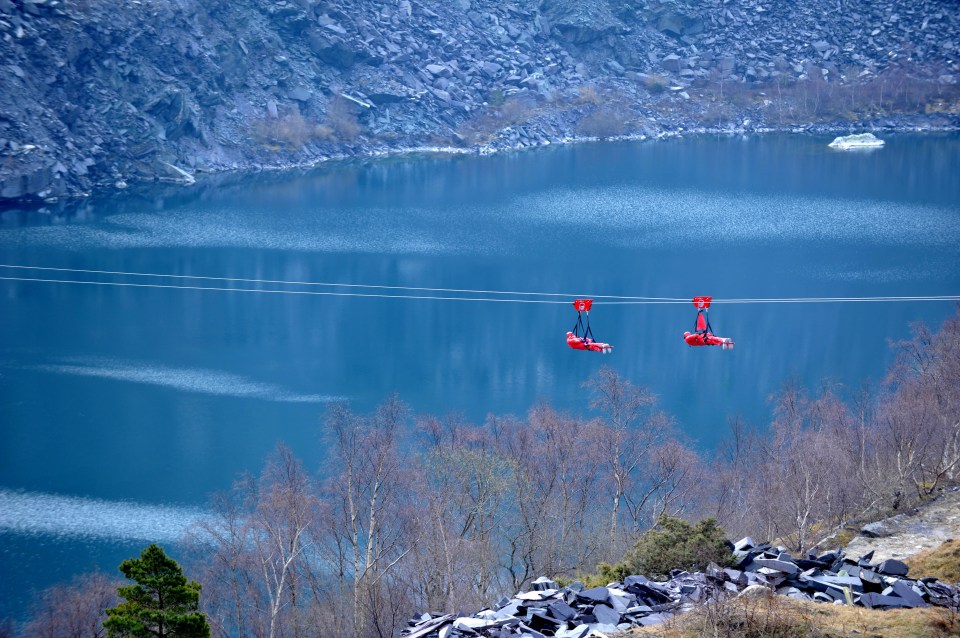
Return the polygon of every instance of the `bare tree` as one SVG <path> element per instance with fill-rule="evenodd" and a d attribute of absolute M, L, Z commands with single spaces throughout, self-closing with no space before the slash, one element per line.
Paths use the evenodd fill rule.
<path fill-rule="evenodd" d="M 908 410 L 926 438 L 927 448 L 919 462 L 917 486 L 929 494 L 945 480 L 954 480 L 960 477 L 960 342 L 960 306 L 957 313 L 946 320 L 939 331 L 933 335 L 924 325 L 914 325 L 912 339 L 897 344 L 898 356 L 888 378 L 889 385 L 894 388 L 902 407 Z"/>
<path fill-rule="evenodd" d="M 591 407 L 599 411 L 606 427 L 602 444 L 606 454 L 611 503 L 610 510 L 610 559 L 619 556 L 626 547 L 617 530 L 625 495 L 634 479 L 635 472 L 645 461 L 650 449 L 660 440 L 660 433 L 642 419 L 656 403 L 655 397 L 648 389 L 636 387 L 609 367 L 602 367 L 594 378 L 584 384 L 591 392 Z"/>
<path fill-rule="evenodd" d="M 713 507 L 705 510 L 705 516 L 715 518 L 728 533 L 737 536 L 749 534 L 754 527 L 748 504 L 751 477 L 753 476 L 751 458 L 755 455 L 756 437 L 742 417 L 736 416 L 728 421 L 729 432 L 727 437 L 721 441 L 714 456 L 710 461 L 711 471 L 708 475 L 706 485 L 712 496 Z"/>
<path fill-rule="evenodd" d="M 199 579 L 204 588 L 201 603 L 213 633 L 228 638 L 235 635 L 264 636 L 267 630 L 260 620 L 265 614 L 254 556 L 250 553 L 251 511 L 246 507 L 250 500 L 245 492 L 252 480 L 240 480 L 231 492 L 214 495 L 211 500 L 212 516 L 201 519 L 188 534 L 185 543 L 196 557 L 193 562 L 198 565 Z"/>
<path fill-rule="evenodd" d="M 327 496 L 334 505 L 334 525 L 326 529 L 329 545 L 337 548 L 337 555 L 346 562 L 338 567 L 344 593 L 349 584 L 354 622 L 353 635 L 365 635 L 368 616 L 378 610 L 368 602 L 378 599 L 378 592 L 370 590 L 381 586 L 381 581 L 410 552 L 416 540 L 408 534 L 410 528 L 402 524 L 402 505 L 405 474 L 399 460 L 398 439 L 408 417 L 408 409 L 395 394 L 379 406 L 373 415 L 366 417 L 355 416 L 344 406 L 336 406 L 327 414 L 326 425 L 333 440 L 333 463 L 341 469 L 327 485 Z"/>
<path fill-rule="evenodd" d="M 597 420 L 587 421 L 559 413 L 548 406 L 542 405 L 531 411 L 529 419 L 531 427 L 538 433 L 542 452 L 537 462 L 542 473 L 556 475 L 557 481 L 549 511 L 553 520 L 550 526 L 552 539 L 548 547 L 544 573 L 566 575 L 590 568 L 598 561 L 601 544 L 597 524 L 600 507 L 595 496 L 600 487 L 604 456 L 597 452 L 597 442 L 603 440 L 601 433 L 604 428 Z"/>
<path fill-rule="evenodd" d="M 639 530 L 646 526 L 640 520 L 644 520 L 651 526 L 664 515 L 679 516 L 700 506 L 703 469 L 699 455 L 676 438 L 668 438 L 650 452 L 651 461 L 647 466 L 641 489 L 631 493 L 628 502 L 634 521 L 635 530 Z M 647 516 L 641 517 L 645 511 Z"/>
<path fill-rule="evenodd" d="M 429 519 L 421 522 L 421 538 L 415 563 L 432 574 L 423 580 L 425 599 L 436 602 L 429 608 L 456 609 L 458 605 L 483 605 L 500 590 L 497 531 L 504 517 L 513 467 L 497 447 L 496 428 L 488 425 L 481 427 L 465 424 L 454 416 L 443 420 L 432 417 L 420 418 L 419 429 L 426 441 L 421 459 L 423 473 L 420 492 L 428 506 Z"/>
<path fill-rule="evenodd" d="M 102 623 L 106 618 L 105 610 L 116 605 L 117 599 L 117 588 L 121 583 L 99 572 L 76 576 L 69 585 L 55 585 L 43 592 L 31 619 L 22 630 L 21 635 L 39 638 L 101 638 L 107 635 Z"/>
<path fill-rule="evenodd" d="M 541 474 L 537 465 L 540 451 L 536 434 L 527 424 L 508 418 L 500 423 L 502 450 L 516 470 L 512 473 L 513 508 L 509 516 L 509 523 L 504 525 L 503 536 L 505 547 L 504 563 L 510 575 L 512 589 L 517 590 L 539 573 L 544 546 L 549 542 L 545 535 L 548 525 L 548 504 L 557 482 L 557 478 L 546 473 Z"/>
<path fill-rule="evenodd" d="M 281 612 L 289 607 L 294 636 L 301 635 L 300 603 L 297 577 L 304 561 L 304 551 L 311 542 L 310 531 L 316 520 L 318 504 L 311 481 L 290 449 L 280 444 L 267 463 L 254 492 L 256 502 L 250 523 L 252 528 L 248 538 L 253 547 L 263 585 L 268 598 L 269 638 L 275 638 L 280 630 Z"/>

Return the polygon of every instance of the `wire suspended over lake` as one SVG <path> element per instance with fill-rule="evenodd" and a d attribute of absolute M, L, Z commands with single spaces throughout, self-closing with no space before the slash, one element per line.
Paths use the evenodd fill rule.
<path fill-rule="evenodd" d="M 80 275 L 102 275 L 131 278 L 163 278 L 192 282 L 220 282 L 224 284 L 250 284 L 353 289 L 352 291 L 328 290 L 302 290 L 278 288 L 254 288 L 222 285 L 218 286 L 122 281 L 100 281 L 35 277 L 0 276 L 0 280 L 12 281 L 122 287 L 269 294 L 406 299 L 537 304 L 566 304 L 576 298 L 592 298 L 595 304 L 618 305 L 689 304 L 692 297 L 668 297 L 622 296 L 575 293 L 561 293 L 397 286 L 387 285 L 244 278 L 82 269 L 6 264 L 0 264 L 0 268 L 65 273 Z M 918 296 L 746 298 L 713 298 L 713 304 L 816 303 L 943 301 L 960 302 L 960 295 Z M 401 293 L 443 293 L 439 294 L 405 294 Z M 489 295 L 481 297 L 460 295 Z M 372 292 L 376 290 L 391 292 Z"/>

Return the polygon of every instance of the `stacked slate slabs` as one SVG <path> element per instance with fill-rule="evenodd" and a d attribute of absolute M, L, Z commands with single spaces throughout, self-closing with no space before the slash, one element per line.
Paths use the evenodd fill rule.
<path fill-rule="evenodd" d="M 910 579 L 906 564 L 893 559 L 873 563 L 873 552 L 854 560 L 838 549 L 821 554 L 809 553 L 801 558 L 793 557 L 785 548 L 757 543 L 748 536 L 734 544 L 735 567 L 725 568 L 712 564 L 703 572 L 672 571 L 667 581 L 655 582 L 642 575 L 632 575 L 606 586 L 587 588 L 578 580 L 564 587 L 549 578 L 541 577 L 531 583 L 529 589 L 470 616 L 446 614 L 426 614 L 412 619 L 401 635 L 405 638 L 577 638 L 604 637 L 636 627 L 655 625 L 700 603 L 739 593 L 749 587 L 762 592 L 764 588 L 791 598 L 837 604 L 852 604 L 875 609 L 909 608 L 929 606 L 960 607 L 960 589 L 931 578 Z"/>

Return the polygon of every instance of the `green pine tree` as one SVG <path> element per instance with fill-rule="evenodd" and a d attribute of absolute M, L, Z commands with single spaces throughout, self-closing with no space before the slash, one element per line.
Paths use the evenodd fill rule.
<path fill-rule="evenodd" d="M 177 562 L 166 556 L 162 548 L 152 543 L 138 558 L 129 559 L 120 564 L 120 572 L 138 584 L 118 588 L 118 595 L 126 600 L 114 608 L 105 610 L 108 617 L 104 624 L 110 638 L 210 638 L 210 630 L 204 614 L 199 611 L 199 598 L 201 586 L 197 582 L 187 580 Z"/>
<path fill-rule="evenodd" d="M 626 573 L 643 574 L 650 577 L 658 576 L 666 577 L 672 569 L 703 571 L 712 561 L 724 567 L 732 564 L 733 556 L 722 529 L 713 518 L 707 518 L 693 525 L 682 519 L 664 515 L 659 519 L 656 527 L 648 531 L 625 556 L 621 569 Z"/>

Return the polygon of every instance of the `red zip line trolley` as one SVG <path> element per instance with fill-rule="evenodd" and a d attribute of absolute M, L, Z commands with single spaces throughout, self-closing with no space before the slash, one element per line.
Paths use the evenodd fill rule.
<path fill-rule="evenodd" d="M 712 296 L 697 296 L 692 299 L 694 305 L 698 308 L 696 319 L 694 332 L 684 332 L 684 339 L 689 346 L 714 346 L 719 345 L 723 350 L 733 349 L 734 345 L 733 340 L 729 338 L 719 337 L 713 334 L 713 330 L 707 314 L 712 301 Z"/>
<path fill-rule="evenodd" d="M 577 311 L 577 321 L 572 331 L 568 331 L 566 334 L 567 343 L 570 348 L 577 350 L 585 350 L 607 354 L 612 352 L 613 346 L 609 344 L 596 341 L 593 336 L 589 320 L 589 312 L 592 306 L 593 299 L 578 299 L 573 302 L 574 307 Z M 587 319 L 584 323 L 584 315 Z"/>

